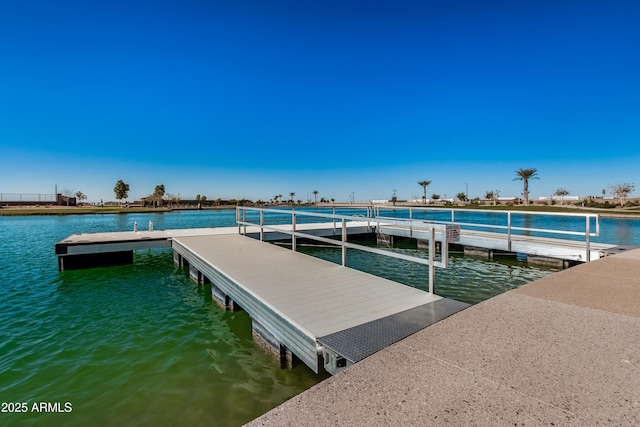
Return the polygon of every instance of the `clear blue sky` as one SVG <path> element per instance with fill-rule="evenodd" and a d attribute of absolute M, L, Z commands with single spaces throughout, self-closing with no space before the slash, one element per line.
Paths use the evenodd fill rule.
<path fill-rule="evenodd" d="M 427 193 L 450 197 L 468 188 L 471 198 L 498 189 L 502 196 L 520 196 L 522 183 L 513 179 L 518 168 L 537 168 L 540 179 L 531 182 L 531 197 L 545 196 L 562 187 L 579 196 L 596 195 L 611 184 L 640 181 L 640 1 L 347 1 L 192 1 L 188 0 L 32 1 L 0 1 L 0 192 L 52 193 L 54 188 L 84 192 L 90 201 L 114 200 L 113 187 L 119 178 L 131 185 L 130 200 L 151 194 L 156 184 L 164 184 L 167 192 L 193 199 L 198 192 L 208 197 L 265 199 L 294 192 L 302 201 L 316 189 L 323 197 L 346 201 L 354 191 L 356 200 L 390 198 L 394 188 L 401 199 L 422 196 L 419 180 L 432 180 Z"/>

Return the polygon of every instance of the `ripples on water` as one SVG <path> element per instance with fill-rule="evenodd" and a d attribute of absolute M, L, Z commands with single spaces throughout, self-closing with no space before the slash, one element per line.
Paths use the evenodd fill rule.
<path fill-rule="evenodd" d="M 246 313 L 225 312 L 212 303 L 210 288 L 193 284 L 184 270 L 174 267 L 171 250 L 136 251 L 134 265 L 58 273 L 53 243 L 75 232 L 118 230 L 118 222 L 128 222 L 122 229 L 131 229 L 133 219 L 109 217 L 60 217 L 0 219 L 0 238 L 5 256 L 0 262 L 0 394 L 3 402 L 43 402 L 71 402 L 74 410 L 69 414 L 14 414 L 0 413 L 0 425 L 57 425 L 84 426 L 97 423 L 105 426 L 140 425 L 194 425 L 203 423 L 219 426 L 239 425 L 252 419 L 325 378 L 316 375 L 303 365 L 291 370 L 282 370 L 252 341 L 250 320 Z"/>
<path fill-rule="evenodd" d="M 513 258 L 503 257 L 493 261 L 475 257 L 464 256 L 460 253 L 450 253 L 449 265 L 448 269 L 436 268 L 435 279 L 435 294 L 473 304 L 477 303 L 557 271 L 557 269 L 530 266 Z M 429 278 L 428 266 L 350 249 L 347 253 L 347 266 L 427 291 Z M 341 263 L 341 249 L 325 248 L 316 248 L 312 246 L 302 247 L 299 251 L 336 263 Z M 425 257 L 425 250 L 395 248 L 394 251 L 413 256 Z"/>
<path fill-rule="evenodd" d="M 72 402 L 72 414 L 0 414 L 0 425 L 58 425 L 83 426 L 96 423 L 109 426 L 136 425 L 239 425 L 252 419 L 323 379 L 302 365 L 292 370 L 280 370 L 265 353 L 252 342 L 249 316 L 244 313 L 226 313 L 211 302 L 210 289 L 190 282 L 186 272 L 174 266 L 170 249 L 136 252 L 134 265 L 59 273 L 53 244 L 72 233 L 132 230 L 136 220 L 142 230 L 151 219 L 156 229 L 222 226 L 233 226 L 236 212 L 224 212 L 55 217 L 0 218 L 0 241 L 3 257 L 0 261 L 0 393 L 3 401 L 24 402 Z M 477 302 L 548 274 L 554 270 L 531 267 L 514 260 L 495 262 L 452 254 L 450 269 L 436 269 L 436 293 L 470 303 Z M 351 250 L 348 257 L 349 266 L 423 289 L 428 287 L 428 267 Z M 334 249 L 302 248 L 304 252 L 337 262 L 341 253 Z M 416 253 L 416 249 L 397 249 L 405 253 Z"/>

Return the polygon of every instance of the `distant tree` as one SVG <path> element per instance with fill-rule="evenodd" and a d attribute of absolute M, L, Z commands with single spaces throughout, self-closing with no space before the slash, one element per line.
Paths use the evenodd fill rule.
<path fill-rule="evenodd" d="M 317 197 L 319 193 L 319 191 L 318 190 L 314 190 L 312 193 L 314 196 L 314 201 L 317 206 Z"/>
<path fill-rule="evenodd" d="M 467 195 L 463 192 L 461 192 L 457 194 L 456 197 L 457 198 L 462 202 L 466 202 L 468 199 L 467 200 Z"/>
<path fill-rule="evenodd" d="M 631 183 L 624 183 L 622 184 L 615 184 L 609 186 L 611 194 L 615 197 L 619 198 L 621 206 L 624 206 L 626 198 L 633 192 L 635 188 L 635 184 Z"/>
<path fill-rule="evenodd" d="M 161 185 L 156 185 L 153 193 L 151 197 L 156 207 L 160 207 L 163 203 L 163 199 L 165 195 L 165 188 L 164 184 L 159 184 Z"/>
<path fill-rule="evenodd" d="M 493 191 L 491 190 L 487 190 L 485 194 L 485 199 L 487 200 L 491 200 L 494 206 L 495 205 L 497 204 L 497 199 L 499 196 L 499 191 L 497 190 Z"/>
<path fill-rule="evenodd" d="M 81 203 L 88 198 L 86 197 L 88 196 L 84 195 L 81 191 L 79 191 L 74 195 L 76 195 L 76 199 Z"/>
<path fill-rule="evenodd" d="M 529 179 L 540 179 L 537 175 L 537 169 L 533 168 L 527 169 L 522 169 L 522 168 L 516 171 L 517 177 L 513 180 L 519 180 L 523 181 L 524 188 L 523 189 L 524 205 L 528 207 L 529 201 Z"/>
<path fill-rule="evenodd" d="M 434 200 L 436 200 L 436 201 L 440 199 L 442 197 L 438 194 L 434 194 L 436 193 L 432 194 L 431 198 Z"/>
<path fill-rule="evenodd" d="M 130 189 L 129 184 L 124 183 L 122 180 L 118 180 L 114 188 L 114 191 L 116 199 L 119 200 L 120 205 L 122 204 L 122 200 L 128 198 L 128 193 Z"/>
<path fill-rule="evenodd" d="M 554 196 L 560 197 L 562 205 L 564 202 L 564 197 L 565 197 L 570 194 L 570 191 L 561 187 L 554 192 Z"/>
<path fill-rule="evenodd" d="M 73 191 L 68 189 L 63 189 L 62 192 L 63 200 L 65 201 L 67 206 L 69 206 L 70 200 L 73 195 Z"/>
<path fill-rule="evenodd" d="M 180 194 L 173 194 L 169 193 L 166 198 L 169 202 L 171 208 L 174 204 L 177 205 L 179 205 L 181 198 Z"/>
<path fill-rule="evenodd" d="M 294 200 L 295 192 L 290 192 L 289 195 L 290 195 L 290 199 L 289 201 L 292 205 L 294 202 Z"/>
<path fill-rule="evenodd" d="M 427 200 L 426 193 L 426 189 L 429 184 L 430 186 L 431 181 L 423 180 L 424 181 L 419 181 L 418 184 L 423 187 L 423 204 L 426 204 L 426 198 Z"/>
<path fill-rule="evenodd" d="M 391 199 L 392 202 L 395 207 L 397 200 L 397 196 L 394 194 Z"/>

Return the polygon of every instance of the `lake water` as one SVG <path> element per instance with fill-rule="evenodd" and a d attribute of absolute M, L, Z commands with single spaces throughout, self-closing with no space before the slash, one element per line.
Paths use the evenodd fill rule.
<path fill-rule="evenodd" d="M 85 426 L 92 423 L 106 426 L 145 425 L 165 426 L 205 424 L 216 426 L 235 426 L 247 422 L 324 379 L 302 365 L 290 370 L 282 370 L 252 341 L 250 320 L 244 312 L 224 312 L 211 302 L 210 288 L 193 284 L 185 270 L 175 267 L 170 250 L 136 251 L 133 265 L 58 273 L 54 244 L 73 233 L 132 230 L 136 220 L 142 230 L 150 220 L 156 229 L 226 226 L 235 225 L 235 211 L 184 211 L 158 214 L 0 217 L 0 280 L 0 394 L 2 402 L 0 425 L 32 426 L 51 425 Z M 491 262 L 451 253 L 450 269 L 436 271 L 437 294 L 468 302 L 475 303 L 551 273 L 556 270 L 529 266 L 512 258 Z M 423 266 L 352 251 L 348 259 L 348 265 L 423 289 L 428 285 L 427 272 Z M 640 245 L 639 220 L 603 219 L 603 241 Z M 301 251 L 338 262 L 340 256 L 337 250 L 308 247 Z M 398 249 L 410 254 L 414 249 Z"/>

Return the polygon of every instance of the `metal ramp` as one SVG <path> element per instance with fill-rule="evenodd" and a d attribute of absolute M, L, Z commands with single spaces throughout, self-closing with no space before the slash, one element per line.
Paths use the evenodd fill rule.
<path fill-rule="evenodd" d="M 327 371 L 334 374 L 342 369 L 363 359 L 433 324 L 470 306 L 469 304 L 446 298 L 426 304 L 379 319 L 324 336 L 317 339 L 318 343 L 323 346 L 324 365 Z"/>

